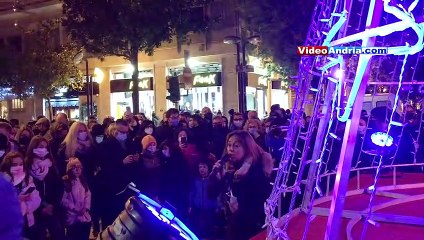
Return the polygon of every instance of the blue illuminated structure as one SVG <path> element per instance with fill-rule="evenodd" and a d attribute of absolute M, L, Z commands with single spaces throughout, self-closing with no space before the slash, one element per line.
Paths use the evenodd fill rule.
<path fill-rule="evenodd" d="M 146 208 L 150 210 L 153 215 L 157 217 L 156 218 L 172 227 L 176 230 L 180 232 L 180 236 L 185 239 L 188 240 L 199 240 L 199 238 L 182 222 L 173 214 L 171 210 L 165 208 L 155 201 L 143 194 L 139 193 L 137 197 L 141 200 L 143 204 L 145 204 Z"/>
<path fill-rule="evenodd" d="M 125 205 L 125 209 L 117 217 L 113 223 L 100 233 L 97 239 L 100 240 L 130 240 L 134 239 L 141 240 L 173 240 L 177 239 L 192 240 L 200 240 L 184 223 L 177 218 L 173 212 L 147 196 L 143 194 L 136 188 L 135 184 L 131 183 L 118 195 L 123 194 L 128 188 L 136 192 L 136 195 L 129 198 Z"/>
<path fill-rule="evenodd" d="M 339 55 L 329 56 L 303 56 L 300 61 L 297 81 L 296 92 L 291 123 L 286 139 L 272 192 L 265 205 L 266 223 L 268 230 L 268 239 L 289 239 L 287 230 L 296 201 L 296 197 L 301 191 L 293 191 L 303 184 L 303 173 L 305 166 L 311 163 L 316 163 L 317 167 L 311 164 L 305 194 L 303 201 L 303 210 L 307 209 L 308 214 L 303 239 L 306 239 L 312 214 L 313 203 L 316 195 L 322 193 L 320 188 L 321 170 L 326 163 L 323 159 L 324 153 L 328 154 L 327 150 L 328 139 L 331 138 L 343 141 L 340 155 L 332 204 L 329 213 L 326 235 L 326 239 L 337 239 L 339 233 L 353 152 L 363 99 L 370 74 L 370 68 L 373 55 L 360 55 L 353 75 L 343 74 L 346 70 L 346 59 Z M 383 154 L 393 143 L 393 138 L 388 135 L 392 127 L 402 127 L 403 123 L 394 121 L 393 117 L 399 103 L 399 93 L 402 86 L 406 62 L 408 57 L 422 51 L 424 44 L 424 26 L 421 16 L 416 19 L 413 12 L 420 0 L 405 1 L 381 0 L 359 1 L 363 4 L 360 13 L 366 10 L 368 12 L 365 24 L 361 22 L 362 14 L 356 32 L 348 32 L 347 29 L 351 23 L 356 10 L 352 6 L 355 1 L 324 0 L 316 2 L 311 23 L 304 46 L 346 46 L 360 43 L 362 47 L 375 47 L 376 37 L 382 37 L 407 30 L 412 31 L 408 35 L 414 35 L 414 43 L 406 42 L 401 45 L 387 46 L 389 55 L 404 56 L 399 76 L 398 89 L 395 97 L 387 131 L 372 135 L 372 141 L 383 148 L 379 152 L 379 163 L 372 187 L 370 200 L 363 230 L 362 239 L 364 238 L 368 222 L 372 221 L 370 217 L 373 210 L 373 199 L 376 193 L 376 185 L 382 165 Z M 307 129 L 306 136 L 302 140 L 303 150 L 299 147 L 297 134 L 300 130 L 298 126 L 308 100 L 310 93 L 314 95 L 315 102 L 310 122 L 314 123 L 318 122 L 318 111 L 325 115 L 319 119 L 320 124 L 317 134 L 323 142 L 316 141 L 313 158 L 309 160 L 309 144 L 312 137 L 313 127 Z M 275 212 L 278 208 L 280 199 L 288 192 L 292 192 L 288 213 L 280 219 L 275 218 Z M 346 123 L 345 134 L 343 138 L 332 132 L 335 120 Z M 393 23 L 382 25 L 381 16 L 383 12 L 388 16 L 394 16 L 397 20 Z M 297 171 L 291 171 L 294 162 L 301 160 Z M 319 78 L 318 87 L 311 86 L 312 78 Z M 329 94 L 324 98 L 322 93 L 325 85 Z M 289 178 L 294 175 L 296 176 L 294 183 L 289 183 Z M 366 26 L 363 31 L 359 32 L 361 24 Z M 325 99 L 325 104 L 316 100 Z M 352 86 L 346 90 L 345 86 L 350 86 L 352 81 Z"/>
<path fill-rule="evenodd" d="M 388 147 L 392 146 L 393 142 L 393 138 L 391 136 L 384 132 L 376 132 L 371 135 L 371 138 L 372 142 L 378 146 L 382 147 L 386 146 Z"/>

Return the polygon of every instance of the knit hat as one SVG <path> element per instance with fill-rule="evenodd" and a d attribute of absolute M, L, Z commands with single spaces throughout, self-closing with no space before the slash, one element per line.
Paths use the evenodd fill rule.
<path fill-rule="evenodd" d="M 69 172 L 73 167 L 78 166 L 76 165 L 82 166 L 82 165 L 79 159 L 77 158 L 70 158 L 67 164 L 66 171 L 67 172 Z"/>
<path fill-rule="evenodd" d="M 142 140 L 141 142 L 143 149 L 147 149 L 148 146 L 152 143 L 158 144 L 157 143 L 156 139 L 152 136 L 150 135 L 146 135 Z"/>

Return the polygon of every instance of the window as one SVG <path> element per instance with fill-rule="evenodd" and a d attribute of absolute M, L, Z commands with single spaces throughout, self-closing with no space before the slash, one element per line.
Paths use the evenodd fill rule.
<path fill-rule="evenodd" d="M 365 111 L 370 112 L 373 108 L 372 102 L 363 102 L 363 110 L 367 110 Z"/>
<path fill-rule="evenodd" d="M 389 101 L 377 101 L 376 103 L 376 107 L 385 107 L 389 106 Z"/>
<path fill-rule="evenodd" d="M 22 111 L 24 108 L 24 101 L 20 99 L 12 99 L 12 111 Z"/>

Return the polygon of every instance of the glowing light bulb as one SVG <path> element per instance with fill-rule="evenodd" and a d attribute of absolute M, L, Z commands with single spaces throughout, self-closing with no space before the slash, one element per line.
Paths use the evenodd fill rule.
<path fill-rule="evenodd" d="M 133 73 L 135 69 L 133 65 L 129 64 L 128 64 L 125 69 L 125 72 L 128 73 Z"/>
<path fill-rule="evenodd" d="M 343 70 L 339 69 L 338 68 L 335 72 L 334 76 L 339 79 L 343 77 Z"/>
<path fill-rule="evenodd" d="M 378 146 L 382 147 L 386 146 L 389 147 L 393 145 L 393 138 L 389 135 L 387 133 L 381 132 L 376 132 L 371 135 L 371 138 L 372 142 Z"/>
<path fill-rule="evenodd" d="M 101 83 L 102 82 L 104 78 L 104 74 L 102 70 L 99 68 L 95 68 L 94 71 L 95 80 L 97 83 Z"/>

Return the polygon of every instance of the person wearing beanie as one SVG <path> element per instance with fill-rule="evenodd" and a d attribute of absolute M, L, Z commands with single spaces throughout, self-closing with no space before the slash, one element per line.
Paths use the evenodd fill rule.
<path fill-rule="evenodd" d="M 157 149 L 157 142 L 155 138 L 151 135 L 147 135 L 142 139 L 141 143 L 143 151 L 140 157 L 141 169 L 142 173 L 140 179 L 141 183 L 140 185 L 143 191 L 150 197 L 158 199 L 160 191 L 161 170 L 161 166 L 160 159 Z"/>
<path fill-rule="evenodd" d="M 147 150 L 151 152 L 155 152 L 156 150 L 157 143 L 156 139 L 152 136 L 151 135 L 147 135 L 142 139 L 141 143 L 143 151 L 143 152 Z"/>
<path fill-rule="evenodd" d="M 85 180 L 82 174 L 82 165 L 78 158 L 70 158 L 66 167 L 66 174 L 63 178 L 65 190 L 61 203 L 65 210 L 66 237 L 67 239 L 74 240 L 84 239 L 88 240 L 89 239 L 91 224 L 91 217 L 89 212 L 91 207 L 91 193 Z"/>

